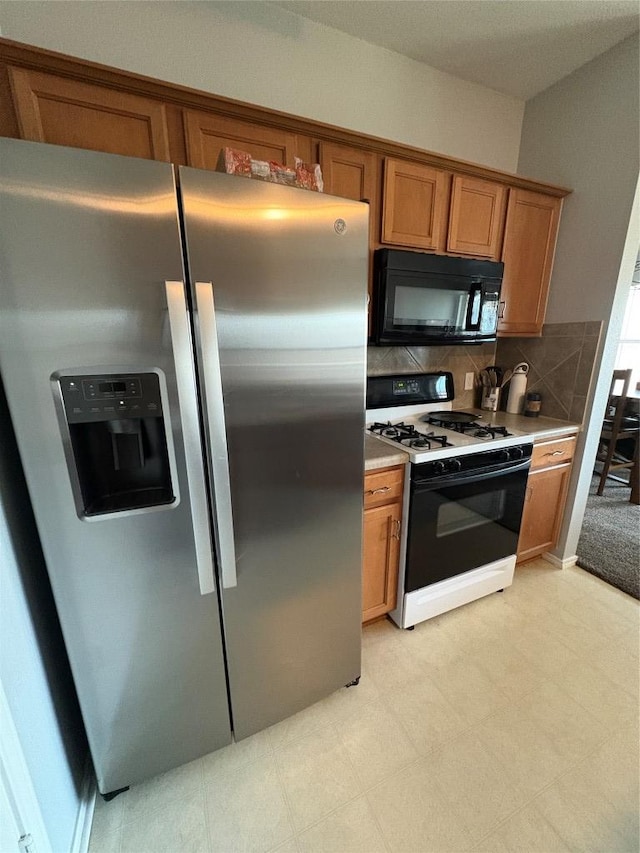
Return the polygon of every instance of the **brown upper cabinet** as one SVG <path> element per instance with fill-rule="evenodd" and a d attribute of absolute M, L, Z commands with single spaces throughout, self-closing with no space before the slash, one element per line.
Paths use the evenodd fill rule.
<path fill-rule="evenodd" d="M 321 142 L 319 146 L 319 160 L 322 171 L 325 192 L 338 196 L 358 201 L 366 200 L 371 203 L 375 200 L 377 181 L 377 157 L 372 153 L 359 149 L 331 143 Z"/>
<path fill-rule="evenodd" d="M 294 168 L 296 155 L 304 160 L 309 159 L 310 149 L 310 139 L 278 128 L 242 121 L 233 117 L 222 116 L 206 112 L 191 110 L 183 110 L 188 164 L 197 168 L 216 170 L 220 152 L 225 146 L 247 151 L 256 160 L 272 160 Z"/>
<path fill-rule="evenodd" d="M 447 247 L 449 252 L 496 260 L 500 260 L 500 250 L 504 226 L 507 192 L 507 187 L 503 184 L 483 180 L 464 175 L 453 175 Z"/>
<path fill-rule="evenodd" d="M 502 302 L 499 332 L 500 336 L 532 336 L 541 335 L 545 316 L 562 199 L 518 188 L 512 188 L 509 192 L 503 251 L 504 273 L 501 297 Z"/>
<path fill-rule="evenodd" d="M 309 163 L 318 157 L 322 167 L 326 192 L 347 198 L 370 201 L 370 249 L 383 244 L 431 252 L 503 260 L 505 266 L 499 336 L 535 336 L 542 332 L 562 200 L 569 190 L 511 174 L 293 116 L 287 115 L 0 38 L 0 134 L 31 140 L 216 169 L 222 147 L 229 146 L 247 151 L 256 159 L 273 160 L 293 167 L 296 155 Z"/>
<path fill-rule="evenodd" d="M 444 171 L 426 165 L 385 158 L 382 223 L 382 242 L 386 243 L 435 251 L 444 249 L 450 185 L 450 175 Z"/>
<path fill-rule="evenodd" d="M 21 137 L 25 139 L 143 158 L 168 161 L 170 156 L 165 106 L 153 99 L 75 80 L 21 68 L 8 68 L 15 110 Z"/>

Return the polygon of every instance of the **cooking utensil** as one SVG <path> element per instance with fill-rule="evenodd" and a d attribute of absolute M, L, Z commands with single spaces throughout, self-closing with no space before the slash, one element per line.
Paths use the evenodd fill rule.
<path fill-rule="evenodd" d="M 483 369 L 480 373 L 481 384 L 485 387 L 491 387 L 491 382 L 487 371 Z"/>

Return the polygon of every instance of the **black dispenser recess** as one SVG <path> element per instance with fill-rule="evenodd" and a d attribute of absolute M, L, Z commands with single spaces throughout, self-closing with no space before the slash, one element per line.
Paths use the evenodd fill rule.
<path fill-rule="evenodd" d="M 82 514 L 88 517 L 170 504 L 175 501 L 172 484 L 164 416 L 158 374 L 149 372 L 123 375 L 67 375 L 58 377 L 80 493 Z"/>

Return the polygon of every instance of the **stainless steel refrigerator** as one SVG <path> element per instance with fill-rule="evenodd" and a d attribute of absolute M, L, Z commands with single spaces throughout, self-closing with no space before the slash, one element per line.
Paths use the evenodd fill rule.
<path fill-rule="evenodd" d="M 219 748 L 289 716 L 360 676 L 361 548 L 368 210 L 366 205 L 313 192 L 162 163 L 8 139 L 0 139 L 0 367 L 101 792 L 110 793 Z"/>

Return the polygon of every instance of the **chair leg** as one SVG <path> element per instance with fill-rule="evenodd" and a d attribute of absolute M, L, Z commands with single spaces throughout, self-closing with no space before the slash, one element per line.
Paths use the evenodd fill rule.
<path fill-rule="evenodd" d="M 633 459 L 633 464 L 630 470 L 630 477 L 631 491 L 630 502 L 634 504 L 640 504 L 640 436 L 637 436 L 635 442 L 634 454 Z"/>
<path fill-rule="evenodd" d="M 603 462 L 603 467 L 597 491 L 597 496 L 602 496 L 607 477 L 615 449 L 615 441 L 611 440 L 608 443 L 608 447 L 606 455 Z"/>

